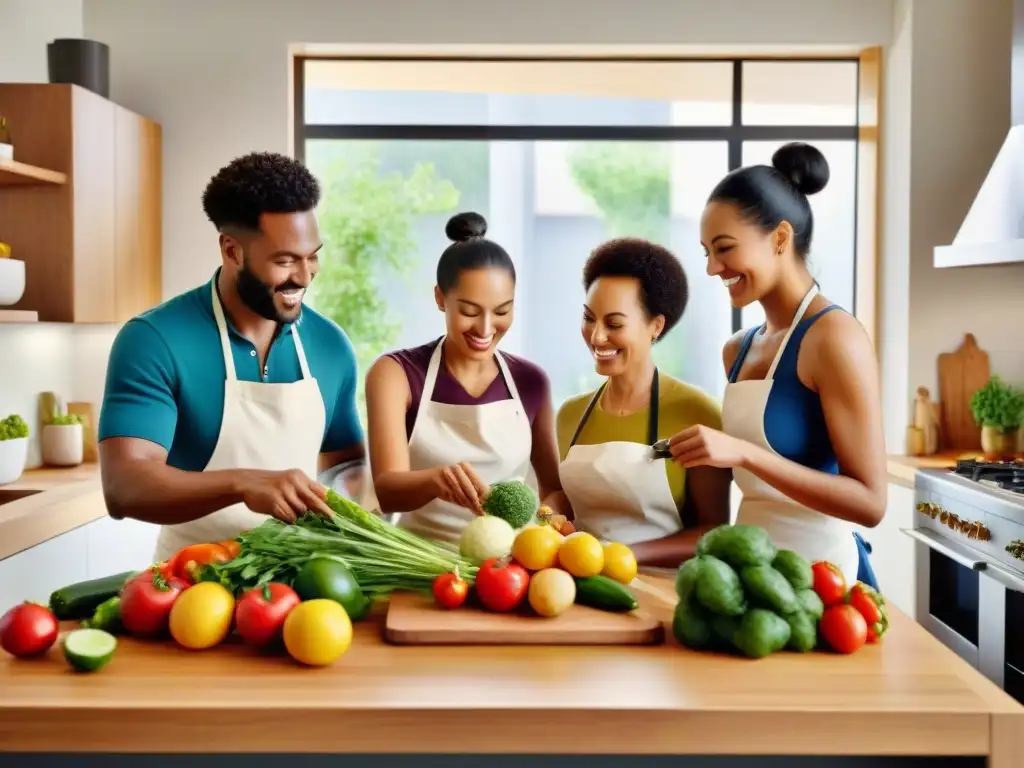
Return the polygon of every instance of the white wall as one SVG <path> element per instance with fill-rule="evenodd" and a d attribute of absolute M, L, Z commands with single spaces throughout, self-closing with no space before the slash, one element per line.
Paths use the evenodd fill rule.
<path fill-rule="evenodd" d="M 1020 331 L 1024 315 L 1024 264 L 939 270 L 933 267 L 933 246 L 951 243 L 1009 130 L 1012 0 L 917 0 L 913 16 L 913 32 L 910 243 L 910 325 L 908 383 L 911 392 L 921 384 L 937 392 L 937 354 L 955 349 L 966 332 L 974 332 L 980 346 L 989 352 L 993 372 L 1024 386 L 1024 340 Z"/>
<path fill-rule="evenodd" d="M 777 0 L 771 3 L 742 0 L 707 3 L 700 0 L 563 0 L 559 2 L 489 0 L 475 3 L 408 0 L 386 0 L 370 5 L 352 0 L 298 0 L 289 4 L 267 0 L 175 0 L 84 0 L 86 33 L 112 47 L 112 88 L 114 99 L 163 123 L 165 169 L 164 291 L 171 296 L 207 278 L 217 262 L 212 233 L 200 210 L 199 197 L 207 178 L 233 157 L 255 149 L 289 151 L 289 43 L 341 43 L 353 45 L 566 44 L 676 45 L 854 44 L 886 44 L 890 35 L 892 0 Z"/>
<path fill-rule="evenodd" d="M 0 378 L 0 419 L 13 412 L 21 414 L 29 421 L 34 437 L 38 437 L 39 427 L 36 418 L 38 392 L 55 391 L 68 400 L 88 400 L 99 406 L 109 347 L 116 329 L 110 326 L 74 327 L 57 324 L 0 325 L 0 342 L 5 368 Z M 0 82 L 43 82 L 47 80 L 46 44 L 57 37 L 81 37 L 83 33 L 82 0 L 0 0 Z M 33 438 L 29 459 L 30 466 L 39 463 L 38 441 Z"/>

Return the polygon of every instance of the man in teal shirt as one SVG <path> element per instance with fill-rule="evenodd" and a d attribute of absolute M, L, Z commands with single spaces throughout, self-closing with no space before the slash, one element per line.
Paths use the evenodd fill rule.
<path fill-rule="evenodd" d="M 271 516 L 289 523 L 308 508 L 326 512 L 323 487 L 314 481 L 318 471 L 364 456 L 363 437 L 356 406 L 357 370 L 352 343 L 334 322 L 302 304 L 304 293 L 317 274 L 322 243 L 314 210 L 321 196 L 317 181 L 298 161 L 273 153 L 254 153 L 235 160 L 213 177 L 203 196 L 204 211 L 219 233 L 221 263 L 212 280 L 130 320 L 118 333 L 111 352 L 99 427 L 101 472 L 106 503 L 113 518 L 129 517 L 162 526 L 156 556 L 162 560 L 188 544 L 233 538 Z"/>

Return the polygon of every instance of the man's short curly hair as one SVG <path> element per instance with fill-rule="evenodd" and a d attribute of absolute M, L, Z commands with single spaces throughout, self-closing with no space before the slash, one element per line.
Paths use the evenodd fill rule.
<path fill-rule="evenodd" d="M 688 285 L 685 272 L 678 258 L 666 248 L 646 240 L 628 237 L 610 240 L 597 247 L 591 254 L 584 267 L 583 280 L 585 290 L 589 290 L 595 281 L 602 277 L 633 277 L 639 282 L 641 301 L 649 317 L 664 316 L 665 326 L 660 338 L 664 337 L 681 319 L 688 301 Z"/>
<path fill-rule="evenodd" d="M 281 154 L 269 152 L 254 152 L 235 159 L 212 177 L 205 190 L 202 199 L 204 212 L 217 229 L 234 228 L 255 232 L 259 230 L 259 217 L 265 213 L 284 213 L 305 212 L 315 208 L 320 198 L 320 187 L 316 179 L 304 165 L 294 159 Z"/>

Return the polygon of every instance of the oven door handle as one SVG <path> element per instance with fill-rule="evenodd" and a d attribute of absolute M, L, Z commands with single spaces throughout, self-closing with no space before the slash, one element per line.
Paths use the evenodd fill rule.
<path fill-rule="evenodd" d="M 1019 592 L 1024 593 L 1024 579 L 1016 575 L 999 565 L 992 564 L 988 564 L 985 570 L 986 575 L 1007 588 Z"/>
<path fill-rule="evenodd" d="M 972 556 L 948 544 L 940 537 L 926 530 L 910 529 L 902 528 L 901 532 L 938 553 L 947 557 L 965 568 L 976 571 L 986 570 L 987 562 Z"/>

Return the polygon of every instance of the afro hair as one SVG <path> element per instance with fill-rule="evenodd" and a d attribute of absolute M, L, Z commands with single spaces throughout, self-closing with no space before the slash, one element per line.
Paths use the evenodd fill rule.
<path fill-rule="evenodd" d="M 320 200 L 320 187 L 316 179 L 304 165 L 294 159 L 281 154 L 268 152 L 254 152 L 235 159 L 212 177 L 204 192 L 202 201 L 205 214 L 219 231 L 232 228 L 253 232 L 259 231 L 259 217 L 265 213 L 293 213 L 313 210 Z"/>
<path fill-rule="evenodd" d="M 646 240 L 635 238 L 619 238 L 603 243 L 592 252 L 584 267 L 583 276 L 584 289 L 588 290 L 600 277 L 627 277 L 635 279 L 639 282 L 641 301 L 649 317 L 663 316 L 665 323 L 661 338 L 668 334 L 681 318 L 688 302 L 688 285 L 685 272 L 678 258 L 666 248 Z"/>

